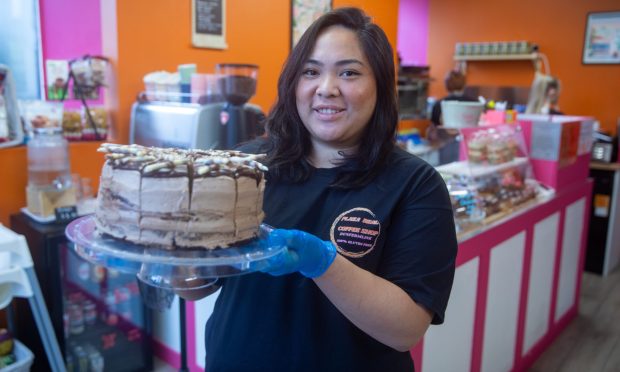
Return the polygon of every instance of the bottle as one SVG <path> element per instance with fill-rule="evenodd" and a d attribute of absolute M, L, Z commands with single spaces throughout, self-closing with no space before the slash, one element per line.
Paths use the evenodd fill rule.
<path fill-rule="evenodd" d="M 53 216 L 56 208 L 75 205 L 76 201 L 75 191 L 72 184 L 67 140 L 62 136 L 61 128 L 35 128 L 33 137 L 28 142 L 27 146 L 28 168 L 27 205 L 29 211 L 34 214 L 43 217 Z"/>
<path fill-rule="evenodd" d="M 68 188 L 71 184 L 71 178 L 69 161 L 68 144 L 67 140 L 62 136 L 62 132 L 60 128 L 36 128 L 32 139 L 27 143 L 28 163 L 28 182 L 29 186 L 45 189 L 46 188 L 61 189 Z"/>

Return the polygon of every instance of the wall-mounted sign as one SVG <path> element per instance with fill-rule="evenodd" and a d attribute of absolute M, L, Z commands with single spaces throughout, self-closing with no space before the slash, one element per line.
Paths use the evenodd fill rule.
<path fill-rule="evenodd" d="M 218 49 L 227 49 L 226 38 L 226 0 L 192 0 L 192 45 L 196 47 Z"/>
<path fill-rule="evenodd" d="M 293 48 L 306 30 L 315 20 L 325 13 L 332 9 L 332 0 L 291 0 L 291 48 Z"/>
<path fill-rule="evenodd" d="M 583 64 L 620 64 L 620 10 L 613 12 L 588 13 L 584 47 L 583 52 Z"/>

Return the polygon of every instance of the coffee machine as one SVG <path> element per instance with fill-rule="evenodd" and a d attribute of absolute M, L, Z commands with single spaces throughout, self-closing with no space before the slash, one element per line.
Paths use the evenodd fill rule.
<path fill-rule="evenodd" d="M 179 99 L 167 101 L 149 99 L 149 94 L 140 95 L 132 107 L 130 126 L 130 142 L 146 146 L 203 149 L 232 149 L 238 144 L 264 134 L 264 114 L 259 106 L 246 102 L 255 94 L 257 66 L 242 64 L 221 64 L 217 66 L 219 92 L 214 92 L 212 97 L 198 101 L 207 103 L 186 103 Z"/>
<path fill-rule="evenodd" d="M 251 139 L 264 133 L 263 123 L 265 116 L 260 107 L 252 104 L 245 104 L 242 109 L 242 114 L 244 118 L 244 130 L 229 134 L 228 127 L 220 124 L 220 115 L 226 106 L 226 102 L 220 102 L 205 104 L 173 102 L 143 101 L 137 101 L 132 105 L 130 127 L 130 142 L 146 146 L 183 148 L 184 149 L 228 149 L 237 144 Z"/>

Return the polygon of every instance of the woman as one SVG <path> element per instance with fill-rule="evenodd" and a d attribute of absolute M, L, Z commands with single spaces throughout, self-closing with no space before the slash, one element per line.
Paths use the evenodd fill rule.
<path fill-rule="evenodd" d="M 268 139 L 251 143 L 240 150 L 267 152 L 269 169 L 264 199 L 265 223 L 278 228 L 269 237 L 272 244 L 287 244 L 288 250 L 260 270 L 264 272 L 226 278 L 206 330 L 206 371 L 343 371 L 356 370 L 409 371 L 414 369 L 408 350 L 421 338 L 431 322 L 441 324 L 452 283 L 457 245 L 450 201 L 443 181 L 433 168 L 419 159 L 395 148 L 394 140 L 398 117 L 392 49 L 383 31 L 358 9 L 342 7 L 322 16 L 307 30 L 285 63 L 278 85 L 278 99 L 267 120 Z"/>
<path fill-rule="evenodd" d="M 555 77 L 538 72 L 536 72 L 531 88 L 525 113 L 557 115 L 564 115 L 558 105 L 560 90 L 560 81 Z"/>
<path fill-rule="evenodd" d="M 447 96 L 435 102 L 432 108 L 431 117 L 431 121 L 433 125 L 438 126 L 442 125 L 442 114 L 441 101 L 454 101 L 477 102 L 478 100 L 472 97 L 465 95 L 466 78 L 464 74 L 457 70 L 450 70 L 447 74 L 444 80 L 445 87 L 448 92 Z"/>

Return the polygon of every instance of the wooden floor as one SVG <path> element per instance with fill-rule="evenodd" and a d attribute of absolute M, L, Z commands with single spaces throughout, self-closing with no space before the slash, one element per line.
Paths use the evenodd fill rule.
<path fill-rule="evenodd" d="M 530 368 L 529 372 L 620 372 L 620 268 L 604 278 L 590 273 L 584 273 L 581 290 L 579 314 Z"/>

